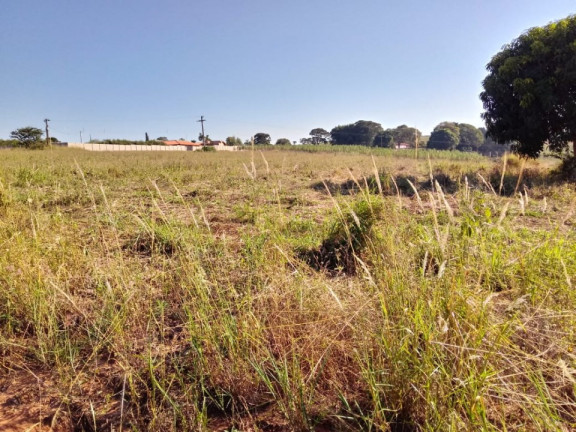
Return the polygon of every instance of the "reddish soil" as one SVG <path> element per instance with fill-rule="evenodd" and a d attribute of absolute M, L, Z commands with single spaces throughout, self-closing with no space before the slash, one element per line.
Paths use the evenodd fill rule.
<path fill-rule="evenodd" d="M 54 386 L 48 374 L 38 374 L 27 371 L 13 371 L 0 378 L 0 431 L 7 432 L 19 432 L 24 431 L 45 432 L 49 431 L 62 432 L 70 429 L 70 425 L 63 417 L 60 426 L 56 426 L 57 421 L 54 422 L 54 429 L 52 426 L 54 415 L 58 410 L 58 398 L 54 390 Z"/>

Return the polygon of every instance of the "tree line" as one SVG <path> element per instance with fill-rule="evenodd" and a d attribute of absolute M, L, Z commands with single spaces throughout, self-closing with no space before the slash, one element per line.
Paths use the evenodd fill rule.
<path fill-rule="evenodd" d="M 509 146 L 501 146 L 485 136 L 485 130 L 468 124 L 452 122 L 443 122 L 438 125 L 429 137 L 424 137 L 418 129 L 404 125 L 384 130 L 381 124 L 371 121 L 360 120 L 352 124 L 335 126 L 330 132 L 322 128 L 311 129 L 309 136 L 300 140 L 300 144 L 361 145 L 365 146 L 389 148 L 413 148 L 417 147 L 444 150 L 476 151 L 485 154 L 498 155 L 509 149 Z M 11 140 L 0 140 L 0 147 L 8 147 L 41 148 L 48 144 L 43 138 L 43 130 L 33 127 L 24 127 L 11 132 Z M 252 145 L 272 145 L 272 140 L 269 134 L 262 132 L 258 132 L 251 139 L 243 142 L 239 137 L 231 136 L 226 139 L 226 144 L 231 146 Z M 161 137 L 156 140 L 141 142 L 114 139 L 100 140 L 93 140 L 93 142 L 108 144 L 160 144 L 167 138 Z M 274 144 L 283 146 L 297 144 L 286 138 L 279 138 Z M 57 138 L 51 138 L 51 142 L 57 142 Z"/>
<path fill-rule="evenodd" d="M 337 126 L 330 131 L 320 128 L 313 129 L 308 137 L 301 139 L 302 144 L 362 145 L 376 147 L 423 147 L 442 150 L 476 151 L 486 154 L 492 154 L 510 150 L 527 157 L 537 157 L 544 151 L 549 151 L 563 158 L 565 167 L 576 173 L 576 155 L 574 147 L 576 140 L 576 14 L 540 27 L 531 28 L 507 45 L 489 61 L 486 67 L 488 74 L 482 83 L 484 89 L 480 96 L 485 112 L 481 115 L 487 128 L 479 128 L 465 123 L 443 122 L 437 125 L 426 141 L 417 129 L 403 125 L 385 131 L 379 123 L 361 120 L 351 124 Z"/>
<path fill-rule="evenodd" d="M 405 125 L 384 129 L 381 124 L 373 121 L 360 120 L 354 123 L 336 126 L 331 131 L 321 128 L 315 128 L 310 131 L 309 136 L 301 139 L 299 144 L 306 145 L 318 145 L 322 144 L 341 145 L 356 145 L 385 148 L 426 148 L 440 150 L 446 150 L 473 151 L 488 155 L 499 155 L 510 149 L 510 144 L 499 145 L 489 137 L 486 136 L 486 130 L 466 123 L 448 122 L 442 122 L 435 127 L 430 136 L 423 136 L 422 132 L 416 128 Z M 269 134 L 260 132 L 253 136 L 253 144 L 258 145 L 271 145 L 272 141 Z M 276 141 L 276 145 L 288 145 L 292 144 L 288 139 L 282 138 Z M 252 144 L 252 141 L 248 141 L 244 144 Z"/>

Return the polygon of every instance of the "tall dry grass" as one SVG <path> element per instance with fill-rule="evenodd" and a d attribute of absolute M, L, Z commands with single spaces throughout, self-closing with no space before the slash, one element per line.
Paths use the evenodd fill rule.
<path fill-rule="evenodd" d="M 42 404 L 41 423 L 79 430 L 568 430 L 576 424 L 574 391 L 576 368 L 574 353 L 576 246 L 572 222 L 574 191 L 568 186 L 550 184 L 536 166 L 523 169 L 521 201 L 512 193 L 520 172 L 508 161 L 506 172 L 489 160 L 414 160 L 352 154 L 307 154 L 287 152 L 224 153 L 103 155 L 66 150 L 36 153 L 9 151 L 0 171 L 0 281 L 0 367 L 6 381 L 32 374 L 54 383 L 39 396 L 38 388 L 4 386 L 6 392 L 20 390 L 20 399 Z"/>

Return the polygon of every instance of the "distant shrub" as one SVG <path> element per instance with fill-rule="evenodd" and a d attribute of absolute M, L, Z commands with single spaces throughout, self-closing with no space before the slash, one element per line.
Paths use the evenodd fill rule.
<path fill-rule="evenodd" d="M 0 139 L 0 148 L 15 148 L 19 146 L 19 142 L 16 140 L 8 140 Z"/>
<path fill-rule="evenodd" d="M 281 138 L 276 141 L 275 145 L 292 145 L 291 141 L 289 139 L 285 138 Z"/>

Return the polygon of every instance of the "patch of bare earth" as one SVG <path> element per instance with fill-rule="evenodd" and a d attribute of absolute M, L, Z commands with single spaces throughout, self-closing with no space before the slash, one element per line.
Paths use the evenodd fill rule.
<path fill-rule="evenodd" d="M 71 430 L 71 423 L 63 417 L 60 422 L 53 422 L 54 416 L 58 410 L 59 400 L 54 383 L 49 375 L 45 373 L 33 373 L 29 371 L 13 371 L 0 378 L 0 431 L 9 432 L 34 431 L 35 432 L 46 431 L 62 432 Z"/>

